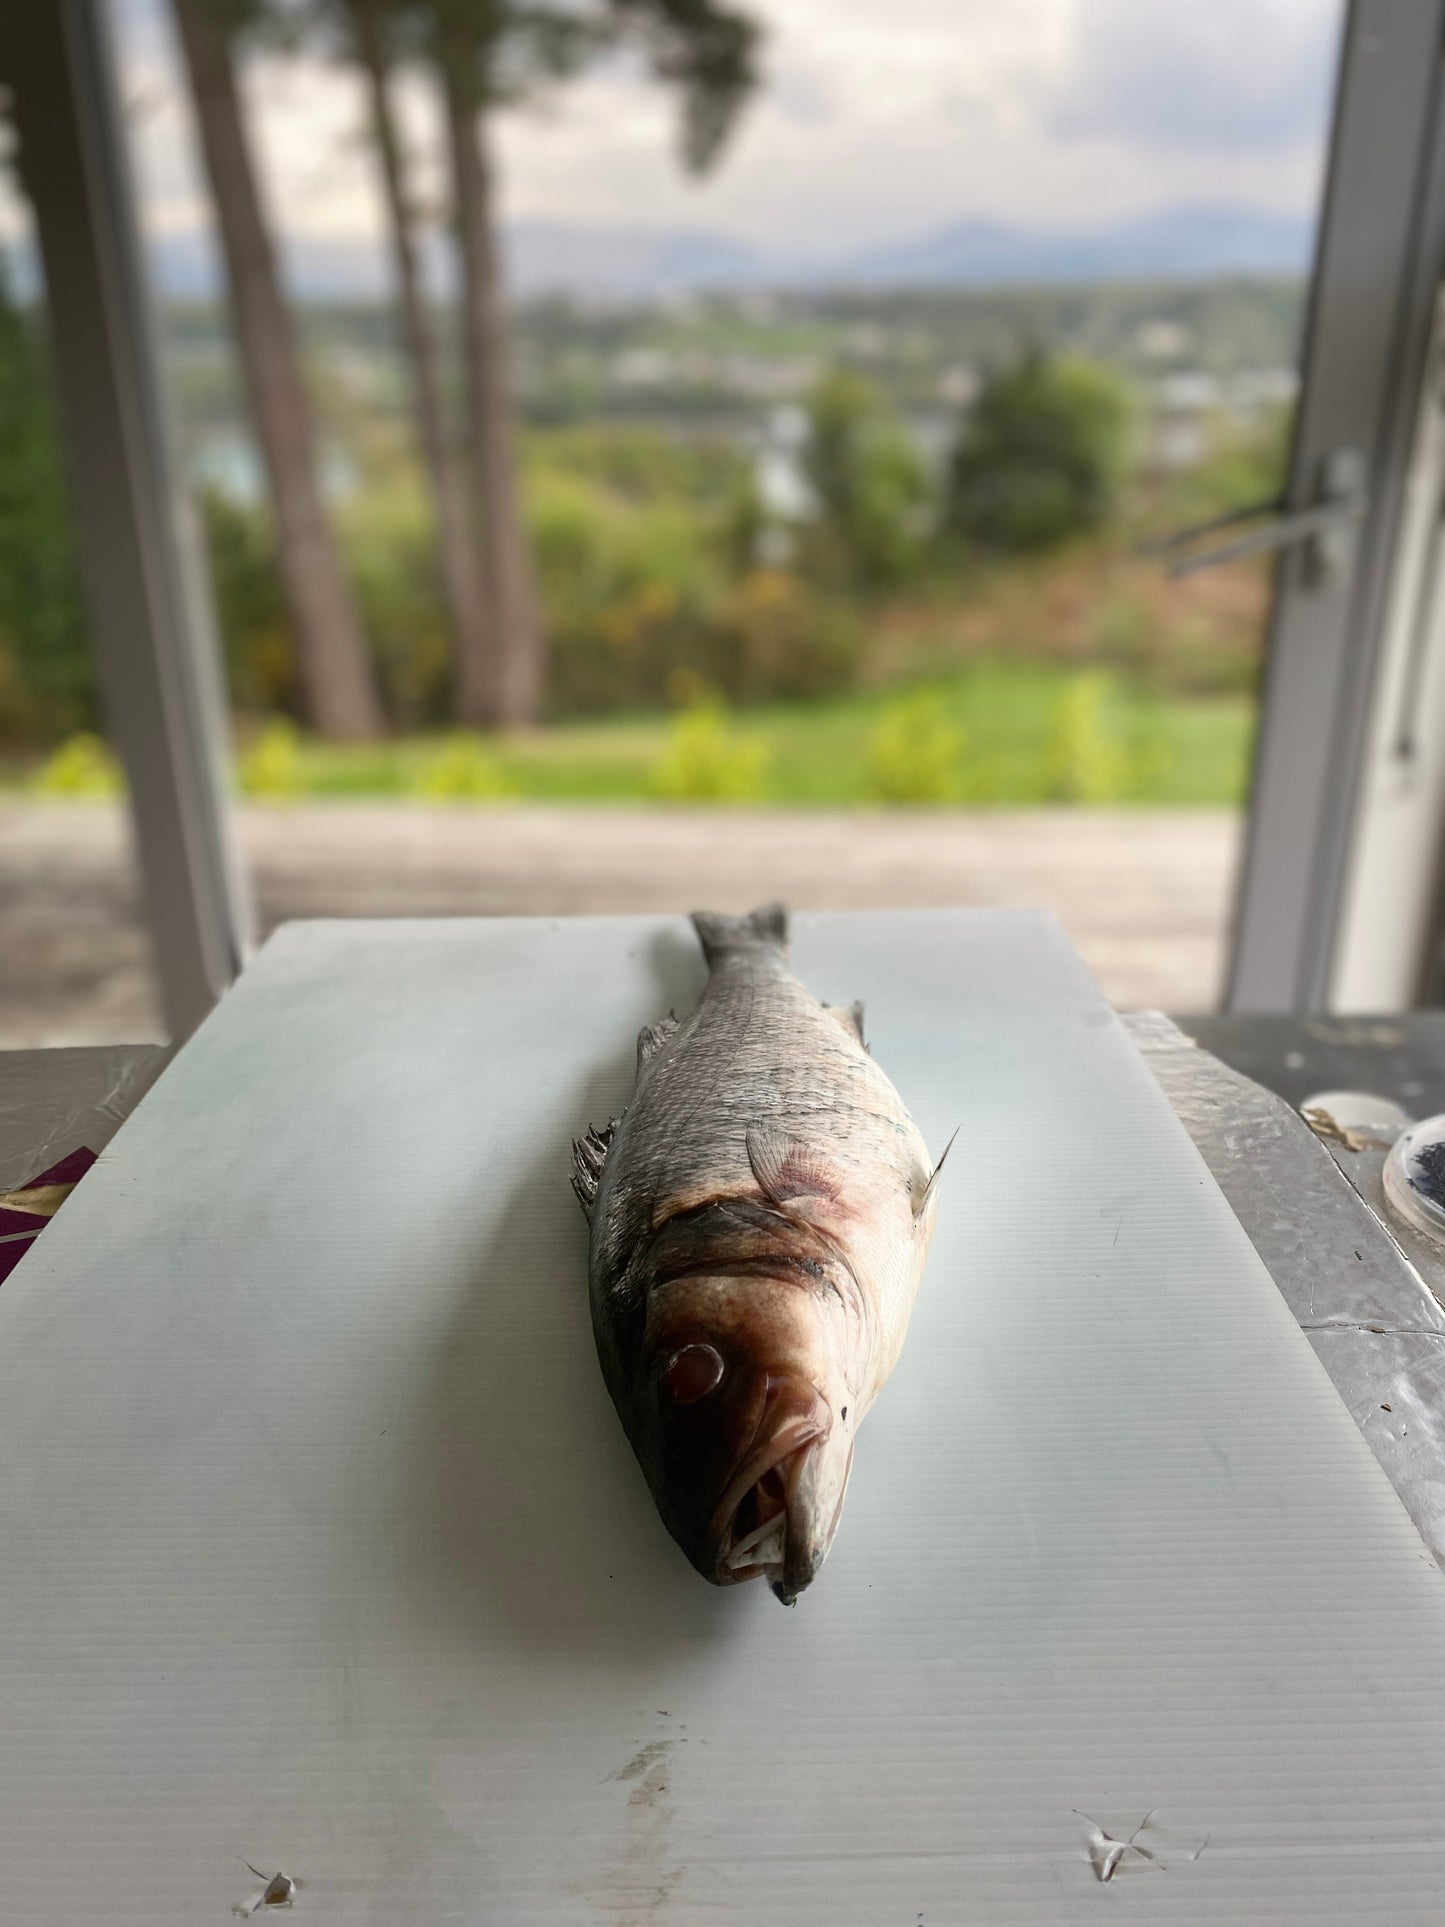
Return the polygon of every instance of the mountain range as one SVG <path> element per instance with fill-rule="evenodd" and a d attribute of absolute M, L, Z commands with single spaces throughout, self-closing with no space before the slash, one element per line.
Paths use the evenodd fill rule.
<path fill-rule="evenodd" d="M 521 297 L 553 293 L 612 300 L 651 300 L 702 291 L 943 287 L 1193 278 L 1232 272 L 1295 275 L 1308 267 L 1313 224 L 1306 218 L 1236 207 L 1172 208 L 1131 220 L 1082 230 L 1041 230 L 970 217 L 873 247 L 783 251 L 752 246 L 716 230 L 522 220 L 503 234 L 510 284 Z M 288 282 L 302 300 L 363 300 L 383 298 L 388 288 L 384 256 L 370 245 L 308 242 L 286 248 Z M 152 254 L 162 294 L 175 298 L 210 298 L 217 290 L 217 261 L 209 235 L 185 234 L 158 240 Z M 445 275 L 445 250 L 437 249 L 435 266 Z"/>

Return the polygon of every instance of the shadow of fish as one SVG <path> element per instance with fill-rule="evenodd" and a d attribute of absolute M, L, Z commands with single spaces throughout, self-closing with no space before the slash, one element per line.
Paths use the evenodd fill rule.
<path fill-rule="evenodd" d="M 589 1222 L 592 1319 L 605 1380 L 666 1524 L 699 1573 L 722 1586 L 762 1576 L 788 1605 L 817 1575 L 838 1527 L 857 1429 L 898 1359 L 931 1237 L 939 1175 L 899 1095 L 864 1047 L 861 1009 L 822 1006 L 789 969 L 786 912 L 774 905 L 740 918 L 699 913 L 692 917 L 711 973 L 699 1005 L 684 1021 L 671 1017 L 640 1032 L 636 1092 L 622 1118 L 574 1143 L 574 1185 Z"/>

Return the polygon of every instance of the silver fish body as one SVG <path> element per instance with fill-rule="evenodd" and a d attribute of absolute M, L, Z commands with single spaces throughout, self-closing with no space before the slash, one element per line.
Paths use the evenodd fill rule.
<path fill-rule="evenodd" d="M 667 1526 L 701 1574 L 718 1585 L 764 1576 L 787 1604 L 814 1579 L 837 1529 L 858 1428 L 898 1359 L 926 1257 L 936 1204 L 936 1171 L 899 1095 L 863 1045 L 860 1008 L 823 1007 L 790 971 L 784 910 L 774 906 L 745 917 L 694 916 L 711 974 L 695 1011 L 642 1030 L 635 1093 L 621 1120 L 576 1142 L 574 1184 L 591 1226 L 589 1295 L 603 1376 Z"/>

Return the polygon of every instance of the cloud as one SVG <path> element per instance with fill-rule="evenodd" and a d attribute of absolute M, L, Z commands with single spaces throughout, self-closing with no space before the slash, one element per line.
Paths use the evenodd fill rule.
<path fill-rule="evenodd" d="M 1154 0 L 1077 0 L 1066 63 L 1046 95 L 1046 126 L 1065 138 L 1100 137 L 1167 149 L 1268 151 L 1319 142 L 1327 118 L 1341 19 L 1340 0 L 1210 0 L 1203 5 Z"/>
<path fill-rule="evenodd" d="M 837 103 L 827 83 L 819 73 L 805 65 L 782 65 L 765 77 L 770 103 L 777 113 L 807 127 L 820 128 L 837 121 Z"/>
<path fill-rule="evenodd" d="M 1232 204 L 1297 213 L 1312 205 L 1326 132 L 1328 68 L 1338 0 L 926 0 L 747 0 L 765 27 L 764 86 L 746 108 L 716 171 L 699 183 L 678 167 L 676 100 L 625 62 L 613 62 L 498 122 L 503 210 L 507 219 L 708 230 L 761 249 L 809 252 L 889 243 L 969 215 L 1052 229 L 1089 227 L 1176 204 Z M 249 56 L 246 89 L 267 206 L 295 249 L 373 250 L 384 275 L 384 227 L 373 160 L 359 137 L 365 114 L 353 79 L 315 54 Z M 174 241 L 207 229 L 210 211 L 165 0 L 114 0 L 147 226 Z M 398 91 L 424 200 L 445 206 L 445 168 L 432 88 L 416 77 Z"/>
<path fill-rule="evenodd" d="M 1302 214 L 1314 204 L 1328 127 L 1328 79 L 1340 0 L 980 0 L 751 0 L 765 28 L 765 86 L 748 106 L 716 175 L 700 185 L 678 176 L 669 105 L 654 91 L 600 75 L 564 92 L 546 126 L 514 118 L 503 132 L 508 204 L 513 214 L 556 219 L 706 222 L 761 247 L 880 242 L 969 214 L 1036 226 L 1087 226 L 1176 204 L 1235 204 Z"/>

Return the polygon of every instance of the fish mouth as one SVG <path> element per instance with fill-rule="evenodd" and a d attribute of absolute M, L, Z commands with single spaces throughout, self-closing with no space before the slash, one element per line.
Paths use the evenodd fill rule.
<path fill-rule="evenodd" d="M 771 1382 L 758 1434 L 764 1442 L 744 1457 L 713 1515 L 709 1536 L 711 1577 L 718 1585 L 732 1585 L 765 1576 L 788 1604 L 810 1582 L 830 1545 L 842 1497 L 821 1539 L 806 1518 L 800 1495 L 817 1451 L 832 1429 L 832 1413 L 820 1393 L 796 1380 Z"/>

